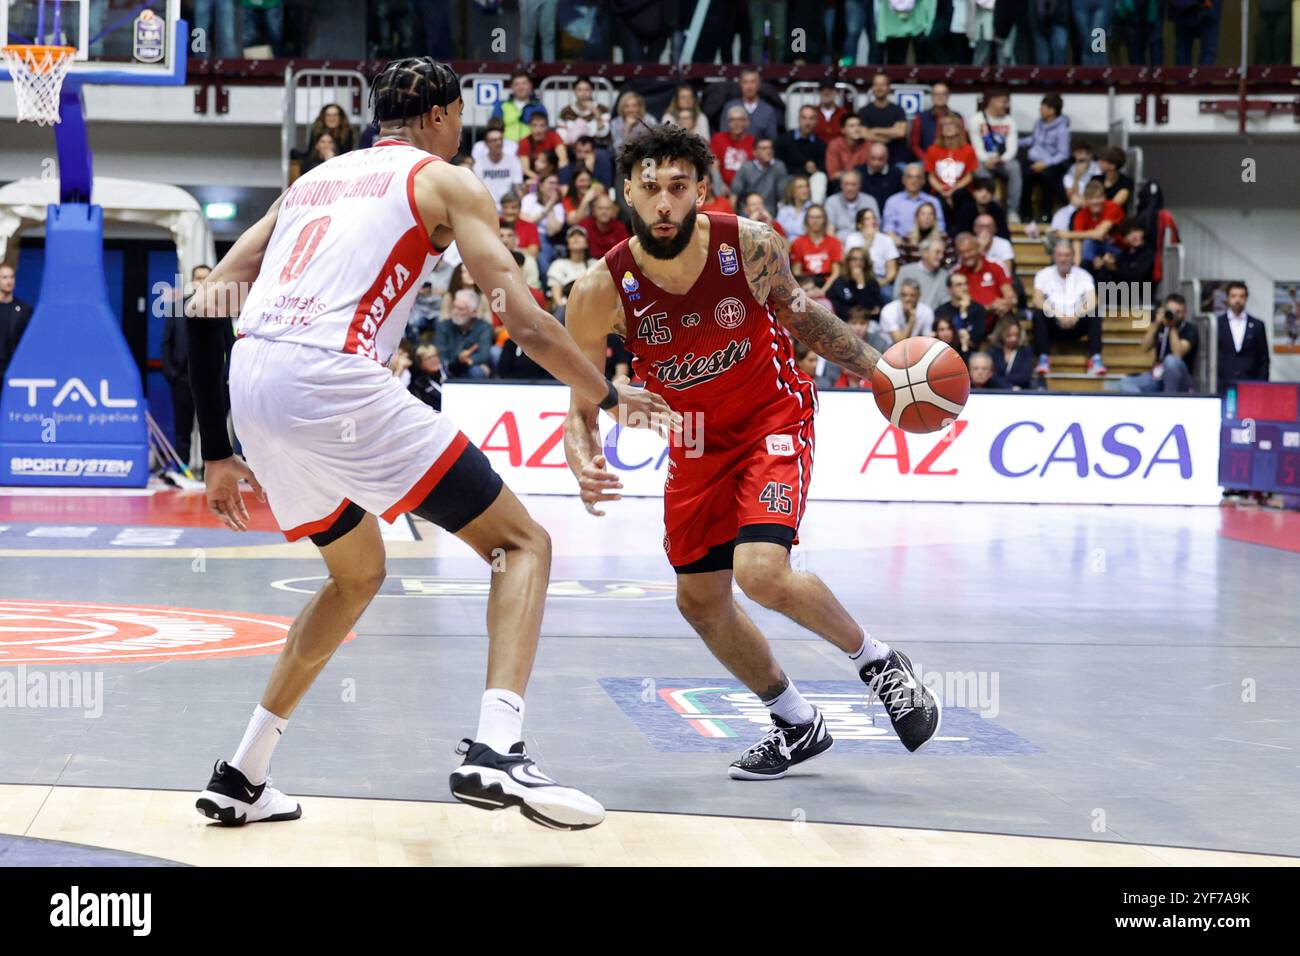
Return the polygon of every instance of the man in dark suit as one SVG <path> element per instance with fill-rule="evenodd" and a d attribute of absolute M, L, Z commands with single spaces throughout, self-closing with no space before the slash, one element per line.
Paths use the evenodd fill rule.
<path fill-rule="evenodd" d="M 188 344 L 186 324 L 182 308 L 169 309 L 165 322 L 160 354 L 164 377 L 168 384 L 172 401 L 176 451 L 181 461 L 188 466 L 190 459 L 191 441 L 195 412 L 195 407 L 189 380 L 188 363 Z M 207 265 L 199 265 L 192 272 L 192 282 L 196 283 L 205 279 L 211 270 Z"/>
<path fill-rule="evenodd" d="M 1269 377 L 1270 357 L 1266 328 L 1263 321 L 1246 313 L 1248 291 L 1244 282 L 1231 282 L 1227 290 L 1228 300 L 1227 311 L 1217 317 L 1218 354 L 1217 361 L 1217 382 L 1219 394 L 1224 394 L 1231 385 L 1243 380 L 1267 381 Z"/>
<path fill-rule="evenodd" d="M 0 263 L 0 377 L 3 375 L 26 329 L 32 313 L 31 306 L 14 295 L 16 276 L 14 268 L 7 264 Z"/>

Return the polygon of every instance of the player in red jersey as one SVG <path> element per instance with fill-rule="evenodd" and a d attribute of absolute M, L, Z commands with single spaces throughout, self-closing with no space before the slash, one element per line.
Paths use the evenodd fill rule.
<path fill-rule="evenodd" d="M 767 641 L 732 596 L 732 578 L 750 599 L 787 616 L 843 650 L 884 706 L 902 743 L 913 752 L 936 736 L 940 721 L 940 702 L 916 679 L 908 657 L 867 635 L 817 576 L 792 569 L 789 557 L 805 507 L 814 449 L 815 386 L 794 362 L 791 335 L 836 365 L 869 380 L 879 355 L 832 313 L 807 299 L 790 270 L 787 243 L 766 224 L 721 213 L 696 214 L 704 199 L 712 155 L 705 140 L 672 124 L 639 134 L 623 147 L 617 160 L 635 232 L 575 283 L 568 301 L 565 326 L 595 366 L 603 368 L 609 332 L 623 337 L 637 375 L 675 411 L 702 425 L 702 443 L 672 439 L 664 496 L 665 550 L 677 574 L 677 607 L 719 660 L 766 704 L 774 717 L 771 731 L 730 766 L 736 779 L 777 779 L 791 766 L 827 750 L 832 742 L 819 712 L 802 697 L 778 665 Z M 620 483 L 602 457 L 596 405 L 575 393 L 566 423 L 564 448 L 588 511 L 601 516 L 600 503 L 619 499 Z"/>

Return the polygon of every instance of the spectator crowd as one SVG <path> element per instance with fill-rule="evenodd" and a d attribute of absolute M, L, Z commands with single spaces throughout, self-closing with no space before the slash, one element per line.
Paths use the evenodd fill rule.
<path fill-rule="evenodd" d="M 824 0 L 812 3 L 764 0 L 750 3 L 711 3 L 692 51 L 693 62 L 866 64 L 1139 65 L 1213 65 L 1218 57 L 1225 0 Z M 699 0 L 605 0 L 375 0 L 345 5 L 318 4 L 307 0 L 184 0 L 182 11 L 192 27 L 204 30 L 208 41 L 192 55 L 222 57 L 386 58 L 421 51 L 445 60 L 513 59 L 527 62 L 610 61 L 617 47 L 624 62 L 681 62 Z M 1292 5 L 1289 0 L 1258 0 L 1252 23 L 1254 63 L 1282 64 L 1291 62 Z"/>
<path fill-rule="evenodd" d="M 880 351 L 911 335 L 933 335 L 952 345 L 970 365 L 975 388 L 1041 389 L 1052 372 L 1051 345 L 1057 341 L 1086 343 L 1086 375 L 1105 376 L 1098 283 L 1151 283 L 1158 249 L 1155 211 L 1142 206 L 1123 151 L 1072 136 L 1064 102 L 1056 93 L 1042 96 L 1034 128 L 1023 136 L 1012 120 L 1008 89 L 988 88 L 970 117 L 952 111 L 947 84 L 935 83 L 929 108 L 910 119 L 895 102 L 889 76 L 874 75 L 869 99 L 856 110 L 830 81 L 797 113 L 797 126 L 783 130 L 784 103 L 753 69 L 742 72 L 729 97 L 708 109 L 693 86 L 684 83 L 652 107 L 640 92 L 626 91 L 607 109 L 585 77 L 576 80 L 568 101 L 550 116 L 527 73 L 515 73 L 482 132 L 450 160 L 471 167 L 497 203 L 501 242 L 512 252 L 538 302 L 563 321 L 568 292 L 576 278 L 630 234 L 630 215 L 613 173 L 617 146 L 657 123 L 674 123 L 707 138 L 714 158 L 704 208 L 765 222 L 788 240 L 792 270 L 810 299 L 824 305 Z M 548 374 L 519 351 L 452 246 L 422 288 L 394 370 L 435 404 L 446 379 L 546 380 Z M 1194 382 L 1195 328 L 1185 334 L 1154 331 L 1144 344 L 1152 359 L 1152 373 L 1121 385 L 1138 391 L 1190 391 Z M 1051 263 L 1036 273 L 1018 274 L 1012 226 L 1050 250 Z M 813 355 L 806 366 L 822 387 L 867 387 L 848 373 Z M 611 336 L 606 357 L 611 378 L 633 374 L 622 342 Z M 325 108 L 317 123 L 323 137 L 342 126 Z"/>

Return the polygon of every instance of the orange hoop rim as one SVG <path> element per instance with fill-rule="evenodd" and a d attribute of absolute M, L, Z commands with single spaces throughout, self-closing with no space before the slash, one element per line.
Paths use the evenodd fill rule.
<path fill-rule="evenodd" d="M 61 45 L 24 44 L 6 44 L 1 48 L 4 54 L 20 58 L 33 71 L 48 72 L 65 59 L 76 55 L 78 48 Z"/>

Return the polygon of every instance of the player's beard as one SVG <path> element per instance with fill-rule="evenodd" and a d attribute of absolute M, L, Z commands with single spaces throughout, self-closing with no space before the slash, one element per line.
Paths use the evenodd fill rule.
<path fill-rule="evenodd" d="M 651 225 L 641 218 L 634 207 L 630 211 L 634 232 L 644 250 L 653 258 L 664 260 L 676 258 L 685 248 L 692 239 L 696 221 L 696 208 L 692 205 L 681 223 L 676 234 L 671 239 L 663 240 L 654 235 Z"/>

